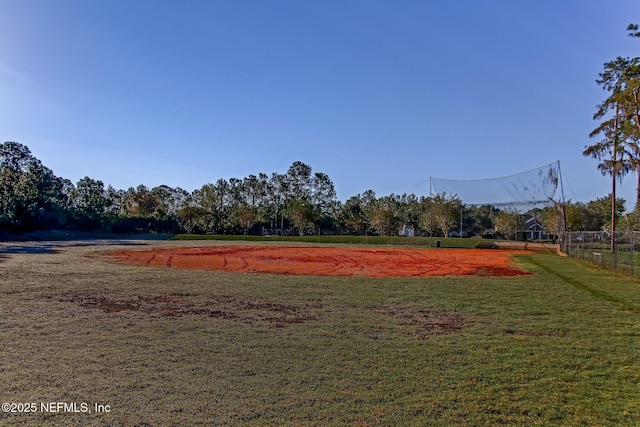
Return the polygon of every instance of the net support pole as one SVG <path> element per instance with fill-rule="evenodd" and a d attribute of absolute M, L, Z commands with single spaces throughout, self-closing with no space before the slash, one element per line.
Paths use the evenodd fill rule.
<path fill-rule="evenodd" d="M 432 248 L 433 246 L 433 232 L 432 234 L 433 227 L 432 210 L 433 196 L 432 198 L 433 192 L 433 179 L 434 178 L 430 177 L 430 182 L 429 197 L 431 200 L 429 204 L 429 243 Z"/>
<path fill-rule="evenodd" d="M 562 220 L 562 229 L 560 247 L 565 252 L 568 250 L 564 247 L 567 245 L 567 223 L 566 218 L 565 199 L 563 185 L 562 173 L 561 170 L 560 162 L 558 159 L 558 167 L 559 181 L 561 194 L 561 198 L 560 203 L 562 207 L 560 211 L 562 215 L 561 222 Z"/>

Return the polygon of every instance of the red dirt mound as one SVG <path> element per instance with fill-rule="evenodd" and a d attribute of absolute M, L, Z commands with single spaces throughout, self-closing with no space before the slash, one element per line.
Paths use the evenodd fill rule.
<path fill-rule="evenodd" d="M 524 251 L 483 250 L 473 249 L 419 249 L 283 246 L 210 246 L 186 248 L 163 248 L 147 250 L 126 250 L 108 253 L 110 257 L 121 262 L 142 265 L 192 269 L 201 269 L 234 272 L 333 276 L 386 277 L 463 276 L 517 276 L 531 273 L 511 267 L 512 261 L 509 255 Z"/>

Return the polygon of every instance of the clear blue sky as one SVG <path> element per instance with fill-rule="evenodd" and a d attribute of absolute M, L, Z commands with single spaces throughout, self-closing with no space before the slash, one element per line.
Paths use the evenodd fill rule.
<path fill-rule="evenodd" d="M 141 184 L 179 186 L 190 191 L 219 178 L 244 177 L 250 174 L 285 172 L 293 161 L 302 161 L 333 179 L 340 200 L 372 188 L 379 196 L 408 192 L 429 194 L 429 177 L 473 179 L 508 175 L 560 160 L 565 181 L 565 197 L 585 202 L 609 193 L 611 180 L 597 172 L 596 161 L 581 156 L 589 134 L 598 125 L 591 117 L 606 94 L 595 82 L 604 63 L 618 56 L 640 56 L 640 40 L 627 37 L 627 24 L 640 22 L 640 10 L 637 0 L 444 1 L 392 0 L 272 0 L 197 1 L 127 0 L 0 0 L 0 141 L 20 141 L 57 174 L 74 182 L 87 175 L 120 189 Z M 622 194 L 633 208 L 636 175 L 624 180 Z"/>

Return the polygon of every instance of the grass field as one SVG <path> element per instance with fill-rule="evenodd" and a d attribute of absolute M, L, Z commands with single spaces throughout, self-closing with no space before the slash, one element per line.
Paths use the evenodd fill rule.
<path fill-rule="evenodd" d="M 0 401 L 38 404 L 36 413 L 0 413 L 0 425 L 182 426 L 195 425 L 640 425 L 640 281 L 609 274 L 580 261 L 549 254 L 530 254 L 516 257 L 517 265 L 535 273 L 527 276 L 500 278 L 485 277 L 399 278 L 376 279 L 244 274 L 131 266 L 107 262 L 96 252 L 119 248 L 224 244 L 220 242 L 131 242 L 126 246 L 66 242 L 6 244 L 0 247 L 0 358 Z M 91 413 L 42 412 L 42 402 L 86 404 Z M 95 404 L 108 405 L 110 412 L 95 413 Z"/>

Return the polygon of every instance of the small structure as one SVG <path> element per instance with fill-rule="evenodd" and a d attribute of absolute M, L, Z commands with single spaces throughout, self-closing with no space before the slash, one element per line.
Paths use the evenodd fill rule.
<path fill-rule="evenodd" d="M 525 230 L 527 234 L 527 238 L 530 240 L 542 239 L 548 235 L 544 232 L 544 228 L 541 221 L 534 215 L 526 214 L 523 215 Z"/>
<path fill-rule="evenodd" d="M 408 237 L 414 237 L 415 235 L 414 228 L 409 226 L 404 225 L 401 229 L 400 229 L 398 234 L 399 236 Z"/>

